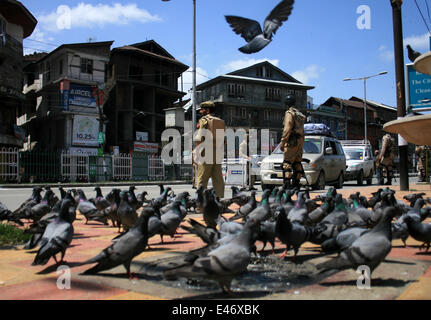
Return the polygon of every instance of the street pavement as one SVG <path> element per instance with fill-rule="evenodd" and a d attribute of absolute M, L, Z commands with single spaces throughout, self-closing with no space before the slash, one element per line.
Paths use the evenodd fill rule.
<path fill-rule="evenodd" d="M 362 289 L 357 285 L 360 275 L 354 270 L 346 270 L 316 282 L 312 277 L 302 276 L 278 284 L 277 289 L 266 288 L 263 275 L 255 273 L 261 281 L 255 289 L 245 288 L 240 281 L 232 283 L 233 295 L 225 296 L 217 286 L 203 287 L 178 281 L 170 283 L 151 273 L 146 271 L 151 263 L 174 258 L 192 249 L 198 248 L 204 245 L 200 239 L 179 228 L 175 238 L 164 237 L 164 243 L 157 235 L 149 240 L 150 249 L 146 250 L 132 261 L 132 271 L 138 275 L 138 279 L 128 279 L 123 265 L 93 276 L 79 274 L 91 266 L 75 266 L 80 262 L 89 259 L 111 244 L 111 239 L 117 235 L 117 229 L 97 222 L 89 222 L 86 226 L 84 217 L 78 214 L 78 219 L 74 224 L 75 234 L 71 244 L 66 253 L 66 266 L 71 268 L 65 271 L 70 273 L 70 289 L 63 277 L 68 273 L 60 272 L 52 259 L 44 266 L 30 266 L 37 250 L 24 250 L 23 246 L 7 247 L 0 247 L 0 300 L 7 300 L 101 300 L 106 299 L 115 300 L 226 299 L 269 300 L 318 299 L 345 300 L 388 300 L 431 299 L 431 252 L 419 251 L 420 243 L 410 237 L 407 241 L 408 246 L 404 248 L 400 240 L 394 240 L 392 250 L 384 262 L 374 271 L 369 289 Z M 292 251 L 281 263 L 288 269 L 298 274 L 335 255 L 322 255 L 318 246 L 306 242 L 300 249 L 296 264 L 291 261 Z M 30 188 L 10 188 L 5 186 L 0 189 L 0 200 L 13 210 L 32 192 Z M 401 200 L 404 195 L 415 192 L 425 192 L 427 197 L 431 197 L 431 185 L 410 183 L 410 191 L 399 191 L 399 186 L 395 185 L 391 187 L 396 193 L 396 198 Z M 337 191 L 345 197 L 357 191 L 368 197 L 380 187 L 375 185 L 359 187 L 353 184 L 347 184 L 344 188 Z M 267 257 L 274 258 L 285 249 L 277 240 L 274 254 L 268 244 L 263 254 Z M 137 187 L 136 193 L 147 191 L 150 197 L 158 196 L 159 192 L 158 186 L 141 186 Z M 172 188 L 177 193 L 187 190 L 193 195 L 194 191 L 188 185 L 177 185 Z M 94 196 L 93 187 L 83 187 L 88 198 Z M 101 191 L 105 194 L 114 186 L 104 186 Z M 190 217 L 202 221 L 202 215 L 191 214 Z M 323 191 L 312 191 L 312 198 Z M 227 187 L 225 196 L 230 197 L 230 191 Z M 262 245 L 259 241 L 256 249 L 261 250 Z M 251 279 L 249 274 L 243 280 Z"/>

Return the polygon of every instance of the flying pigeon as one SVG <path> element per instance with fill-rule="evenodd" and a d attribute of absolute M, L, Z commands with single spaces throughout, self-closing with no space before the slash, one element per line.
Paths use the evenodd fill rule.
<path fill-rule="evenodd" d="M 240 35 L 246 40 L 247 44 L 238 50 L 247 54 L 255 53 L 261 50 L 271 42 L 273 36 L 284 21 L 286 21 L 291 13 L 293 8 L 294 0 L 283 0 L 274 8 L 266 18 L 264 24 L 264 28 L 263 32 L 260 25 L 257 21 L 237 16 L 225 16 L 226 20 L 232 28 L 235 33 Z"/>

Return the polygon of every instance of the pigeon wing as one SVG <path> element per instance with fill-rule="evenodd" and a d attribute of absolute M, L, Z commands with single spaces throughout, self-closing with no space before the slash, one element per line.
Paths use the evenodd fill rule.
<path fill-rule="evenodd" d="M 262 30 L 260 25 L 257 21 L 237 16 L 225 16 L 226 20 L 230 25 L 235 33 L 241 35 L 248 43 L 258 35 L 262 33 Z"/>
<path fill-rule="evenodd" d="M 283 22 L 287 20 L 293 9 L 294 0 L 283 0 L 272 10 L 265 20 L 264 25 L 264 32 L 265 38 L 270 39 L 272 38 L 272 35 L 276 33 L 277 29 L 281 26 Z"/>

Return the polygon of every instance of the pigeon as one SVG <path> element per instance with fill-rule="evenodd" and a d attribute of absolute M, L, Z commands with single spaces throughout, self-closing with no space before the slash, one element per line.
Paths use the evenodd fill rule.
<path fill-rule="evenodd" d="M 275 7 L 265 19 L 263 32 L 260 25 L 257 21 L 237 16 L 225 16 L 226 20 L 236 34 L 238 34 L 246 40 L 247 44 L 239 49 L 239 51 L 246 54 L 250 54 L 258 52 L 268 45 L 272 40 L 273 35 L 274 35 L 283 22 L 287 20 L 291 13 L 293 8 L 294 0 L 283 0 Z"/>
<path fill-rule="evenodd" d="M 350 246 L 354 241 L 365 233 L 370 231 L 369 229 L 357 227 L 352 227 L 354 228 L 349 228 L 341 232 L 335 237 L 327 240 L 321 245 L 323 251 L 327 253 L 337 251 L 337 252 L 342 251 Z"/>
<path fill-rule="evenodd" d="M 79 198 L 77 207 L 76 209 L 84 216 L 86 220 L 85 224 L 88 224 L 88 221 L 91 220 L 99 221 L 105 224 L 107 224 L 106 220 L 106 216 L 102 213 L 99 213 L 97 207 L 92 202 L 88 201 L 83 190 L 81 189 L 77 189 L 77 194 Z"/>
<path fill-rule="evenodd" d="M 6 220 L 8 221 L 12 221 L 22 226 L 24 225 L 19 219 L 18 217 L 13 214 L 13 212 L 8 209 L 7 206 L 0 202 L 0 221 Z"/>
<path fill-rule="evenodd" d="M 282 243 L 286 245 L 286 249 L 279 257 L 279 259 L 285 257 L 288 251 L 292 248 L 294 251 L 294 255 L 293 260 L 295 260 L 300 247 L 304 242 L 309 241 L 314 234 L 320 232 L 320 227 L 317 228 L 305 226 L 297 222 L 293 222 L 289 220 L 283 207 L 282 207 L 277 217 L 275 228 L 275 232 L 276 236 Z"/>
<path fill-rule="evenodd" d="M 205 224 L 209 227 L 215 228 L 216 226 L 216 221 L 218 220 L 219 216 L 222 212 L 220 207 L 216 201 L 216 197 L 213 189 L 208 189 L 204 191 L 203 213 L 203 215 Z"/>
<path fill-rule="evenodd" d="M 246 217 L 249 213 L 257 207 L 256 194 L 256 192 L 252 190 L 250 200 L 244 205 L 240 207 L 240 208 L 236 213 L 236 214 L 229 219 L 231 221 L 239 219 Z"/>
<path fill-rule="evenodd" d="M 409 45 L 407 45 L 408 55 L 409 60 L 414 63 L 415 60 L 420 56 L 421 56 L 421 53 L 418 52 L 412 49 L 413 48 Z"/>
<path fill-rule="evenodd" d="M 136 210 L 138 210 L 141 206 L 142 208 L 143 202 L 139 201 L 136 196 L 134 192 L 135 189 L 136 191 L 136 187 L 134 186 L 130 186 L 129 189 L 129 202 L 132 207 Z"/>
<path fill-rule="evenodd" d="M 271 211 L 269 201 L 268 199 L 271 192 L 269 189 L 266 189 L 262 195 L 262 199 L 259 205 L 252 211 L 246 216 L 246 220 L 255 219 L 261 222 L 271 218 Z"/>
<path fill-rule="evenodd" d="M 120 229 L 120 219 L 118 215 L 118 208 L 120 204 L 121 200 L 120 194 L 121 190 L 117 188 L 114 188 L 107 194 L 106 199 L 110 202 L 110 206 L 104 209 L 102 212 L 103 215 L 108 217 L 111 220 L 113 227 L 119 227 Z"/>
<path fill-rule="evenodd" d="M 407 200 L 410 204 L 411 207 L 414 207 L 415 203 L 417 199 L 423 199 L 423 196 L 426 194 L 422 192 L 423 193 L 415 193 L 409 194 L 404 196 L 403 199 Z"/>
<path fill-rule="evenodd" d="M 431 237 L 431 225 L 430 223 L 426 224 L 420 222 L 413 218 L 413 217 L 409 215 L 407 216 L 406 216 L 404 220 L 408 227 L 408 230 L 410 234 L 415 240 L 423 242 L 422 246 L 419 248 L 421 249 L 425 247 L 425 244 L 427 253 L 430 247 Z"/>
<path fill-rule="evenodd" d="M 276 232 L 276 221 L 275 219 L 272 219 L 261 222 L 261 224 L 258 235 L 256 240 L 262 242 L 263 246 L 260 252 L 264 252 L 267 242 L 271 243 L 272 249 L 272 253 L 274 253 L 275 244 Z"/>
<path fill-rule="evenodd" d="M 32 219 L 33 221 L 37 221 L 46 214 L 49 213 L 52 209 L 51 204 L 53 203 L 53 199 L 55 195 L 53 191 L 49 189 L 45 192 L 44 196 L 41 201 L 37 204 L 31 207 L 30 210 L 26 210 L 24 216 L 20 216 L 20 218 Z"/>
<path fill-rule="evenodd" d="M 161 239 L 162 244 L 163 242 L 163 237 L 164 235 L 168 235 L 172 238 L 174 238 L 174 234 L 175 234 L 177 229 L 182 221 L 182 217 L 183 215 L 181 211 L 181 202 L 180 200 L 176 200 L 170 210 L 164 214 L 160 217 L 161 223 L 161 227 L 159 232 Z"/>
<path fill-rule="evenodd" d="M 308 211 L 305 205 L 306 199 L 306 193 L 302 191 L 300 192 L 299 192 L 297 196 L 297 200 L 295 205 L 290 211 L 288 214 L 288 219 L 292 222 L 296 222 L 303 225 L 307 223 L 308 219 Z"/>
<path fill-rule="evenodd" d="M 94 199 L 94 203 L 98 211 L 102 211 L 108 207 L 109 207 L 111 203 L 104 197 L 103 196 L 100 186 L 96 186 L 94 189 L 95 192 L 96 190 L 96 196 Z"/>
<path fill-rule="evenodd" d="M 240 234 L 236 236 L 233 240 L 212 250 L 207 255 L 199 257 L 198 255 L 192 264 L 163 271 L 166 279 L 176 279 L 177 277 L 198 278 L 216 280 L 224 293 L 231 293 L 230 286 L 234 277 L 247 271 L 247 267 L 250 263 L 252 247 L 256 239 L 260 224 L 259 221 L 253 219 L 246 222 L 243 229 Z"/>
<path fill-rule="evenodd" d="M 20 212 L 26 208 L 30 208 L 40 202 L 42 198 L 41 193 L 43 189 L 40 187 L 38 186 L 33 188 L 31 197 L 25 200 L 13 213 L 15 215 L 19 215 Z"/>
<path fill-rule="evenodd" d="M 204 241 L 205 243 L 210 245 L 216 243 L 221 237 L 220 233 L 217 229 L 213 228 L 207 227 L 195 220 L 189 217 L 188 222 L 191 227 L 184 225 L 181 226 L 181 228 L 191 233 L 196 235 Z"/>
<path fill-rule="evenodd" d="M 352 268 L 356 270 L 359 266 L 366 265 L 370 268 L 370 275 L 388 255 L 392 248 L 391 220 L 399 213 L 399 209 L 394 207 L 386 207 L 383 212 L 382 218 L 376 226 L 370 231 L 357 238 L 349 247 L 342 251 L 338 257 L 325 262 L 321 263 L 316 266 L 320 273 L 322 273 L 330 270 L 336 272 L 347 269 Z"/>
<path fill-rule="evenodd" d="M 357 194 L 353 194 L 348 197 L 352 201 L 352 205 L 351 212 L 353 212 L 360 216 L 360 218 L 369 226 L 373 225 L 372 224 L 372 212 L 365 207 L 363 205 L 360 201 L 359 195 Z"/>
<path fill-rule="evenodd" d="M 148 242 L 148 219 L 155 214 L 154 209 L 150 208 L 144 208 L 139 218 L 130 230 L 111 245 L 103 250 L 96 256 L 82 263 L 81 265 L 96 263 L 98 264 L 82 273 L 84 274 L 95 274 L 99 272 L 111 269 L 117 266 L 122 265 L 126 268 L 127 274 L 131 279 L 133 276 L 130 271 L 130 267 L 132 259 L 145 250 Z"/>
<path fill-rule="evenodd" d="M 407 247 L 406 241 L 409 236 L 408 226 L 406 222 L 406 217 L 411 216 L 415 220 L 419 222 L 423 221 L 427 217 L 423 213 L 422 207 L 423 207 L 425 203 L 423 199 L 419 198 L 415 203 L 414 207 L 406 213 L 405 213 L 396 221 L 392 225 L 392 239 L 401 239 L 405 247 Z"/>
<path fill-rule="evenodd" d="M 332 197 L 325 197 L 324 204 L 312 211 L 308 214 L 308 219 L 310 224 L 316 224 L 322 221 L 326 215 L 334 210 L 334 202 Z"/>
<path fill-rule="evenodd" d="M 129 196 L 128 192 L 124 191 L 123 190 L 120 194 L 121 200 L 119 206 L 117 210 L 118 218 L 119 216 L 120 225 L 118 225 L 119 231 L 121 226 L 124 230 L 122 231 L 127 231 L 129 229 L 135 224 L 138 219 L 138 215 L 135 209 L 130 205 L 129 200 Z"/>
<path fill-rule="evenodd" d="M 73 206 L 73 202 L 67 199 L 62 202 L 62 204 L 59 216 L 55 218 L 52 222 L 48 224 L 42 236 L 40 243 L 40 247 L 34 260 L 32 265 L 45 265 L 52 256 L 57 264 L 62 263 L 67 248 L 71 242 L 74 234 L 74 230 L 71 220 L 70 222 L 69 208 Z M 56 254 L 61 252 L 61 257 L 60 261 L 57 261 Z"/>

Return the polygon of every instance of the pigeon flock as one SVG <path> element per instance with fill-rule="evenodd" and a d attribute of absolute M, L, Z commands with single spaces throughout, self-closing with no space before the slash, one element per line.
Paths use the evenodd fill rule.
<path fill-rule="evenodd" d="M 164 269 L 163 276 L 167 281 L 180 278 L 213 280 L 218 283 L 223 292 L 229 293 L 232 280 L 239 275 L 245 273 L 254 256 L 273 254 L 277 240 L 285 246 L 285 250 L 277 259 L 285 259 L 288 252 L 293 249 L 292 262 L 296 262 L 300 248 L 306 241 L 320 246 L 323 255 L 337 253 L 338 256 L 316 265 L 316 274 L 332 274 L 339 271 L 365 265 L 374 271 L 392 250 L 392 239 L 401 239 L 405 243 L 409 236 L 422 243 L 420 250 L 429 250 L 431 241 L 431 224 L 422 222 L 431 215 L 431 198 L 424 198 L 425 193 L 407 194 L 402 202 L 395 198 L 395 191 L 388 188 L 380 189 L 368 199 L 357 192 L 344 199 L 333 186 L 326 192 L 310 199 L 309 190 L 289 189 L 285 186 L 264 191 L 259 202 L 256 198 L 256 192 L 247 193 L 232 185 L 232 197 L 219 199 L 213 189 L 198 188 L 193 196 L 186 192 L 176 194 L 172 188 L 160 185 L 160 196 L 147 200 L 148 192 L 135 194 L 136 187 L 130 186 L 127 191 L 114 188 L 104 197 L 100 187 L 95 187 L 96 196 L 88 199 L 82 189 L 65 190 L 59 187 L 61 199 L 57 197 L 50 187 L 34 187 L 30 197 L 13 212 L 0 202 L 0 218 L 17 224 L 32 236 L 23 249 L 38 249 L 32 265 L 46 265 L 52 257 L 56 264 L 64 263 L 66 252 L 74 237 L 74 221 L 83 215 L 86 225 L 90 220 L 118 229 L 118 235 L 113 238 L 111 244 L 94 257 L 77 265 L 94 265 L 82 273 L 86 275 L 94 274 L 123 265 L 129 277 L 134 277 L 130 270 L 132 260 L 145 250 L 151 250 L 148 239 L 158 235 L 162 244 L 164 235 L 174 238 L 179 228 L 202 239 L 202 247 L 187 252 L 179 258 L 175 266 Z M 203 214 L 203 222 L 187 217 L 188 213 Z M 272 247 L 272 254 L 264 251 L 268 241 Z M 258 253 L 256 245 L 258 241 L 264 245 Z"/>

